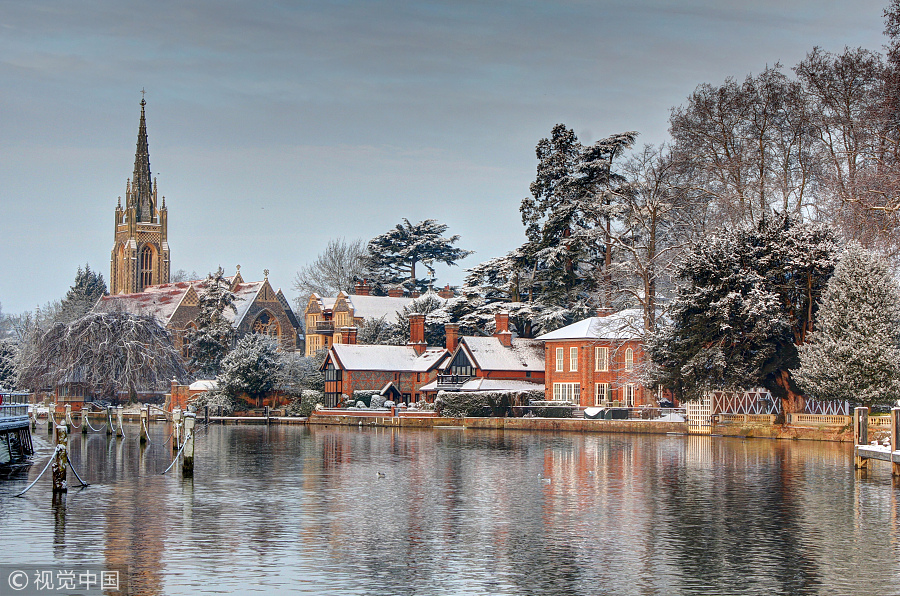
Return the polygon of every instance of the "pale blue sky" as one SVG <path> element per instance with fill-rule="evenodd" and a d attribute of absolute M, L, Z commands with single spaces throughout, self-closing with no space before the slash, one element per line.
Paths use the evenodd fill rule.
<path fill-rule="evenodd" d="M 881 49 L 883 1 L 664 1 L 474 2 L 314 1 L 28 1 L 0 1 L 0 302 L 5 313 L 20 312 L 64 295 L 79 265 L 87 262 L 108 277 L 114 208 L 132 171 L 142 87 L 146 89 L 151 169 L 168 204 L 173 267 L 204 273 L 221 265 L 230 273 L 239 262 L 245 278 L 261 278 L 263 268 L 290 297 L 293 273 L 317 254 L 332 236 L 372 238 L 401 220 L 439 219 L 463 237 L 458 246 L 477 251 L 458 268 L 438 270 L 439 283 L 461 283 L 465 267 L 509 251 L 524 240 L 518 207 L 535 172 L 534 146 L 559 121 L 571 126 L 585 143 L 624 130 L 638 130 L 641 144 L 666 141 L 668 112 L 702 82 L 721 83 L 728 75 L 741 78 L 779 60 L 790 68 L 815 45 L 838 52 L 846 45 Z"/>

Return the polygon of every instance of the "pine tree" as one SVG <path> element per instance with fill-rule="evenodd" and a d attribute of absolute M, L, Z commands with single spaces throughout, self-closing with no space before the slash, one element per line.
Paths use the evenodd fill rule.
<path fill-rule="evenodd" d="M 776 214 L 763 220 L 756 226 L 705 238 L 687 254 L 678 271 L 682 284 L 669 309 L 669 324 L 661 326 L 648 342 L 648 353 L 656 366 L 655 383 L 675 391 L 681 399 L 698 397 L 704 390 L 764 387 L 783 400 L 785 413 L 802 409 L 802 396 L 790 371 L 799 365 L 798 349 L 812 328 L 817 302 L 833 270 L 837 254 L 834 236 L 828 228 L 815 224 L 801 224 L 787 214 Z"/>
<path fill-rule="evenodd" d="M 10 391 L 15 389 L 17 384 L 18 368 L 17 369 L 18 348 L 15 342 L 11 339 L 0 339 L 0 390 Z"/>
<path fill-rule="evenodd" d="M 219 386 L 225 394 L 234 398 L 246 393 L 259 406 L 259 401 L 265 394 L 273 389 L 278 378 L 279 360 L 276 340 L 260 334 L 252 333 L 243 337 L 234 348 L 222 361 L 222 373 L 218 376 Z"/>
<path fill-rule="evenodd" d="M 235 335 L 235 331 L 231 323 L 224 314 L 227 308 L 236 314 L 235 297 L 221 267 L 213 274 L 209 274 L 199 295 L 199 313 L 195 321 L 197 327 L 187 334 L 186 338 L 190 345 L 191 360 L 190 365 L 200 377 L 213 378 L 220 372 L 222 360 L 231 348 Z"/>
<path fill-rule="evenodd" d="M 90 312 L 99 299 L 107 293 L 107 287 L 103 278 L 102 274 L 92 271 L 87 263 L 84 268 L 79 267 L 77 271 L 74 285 L 70 289 L 61 304 L 61 321 L 68 322 L 77 319 Z"/>
<path fill-rule="evenodd" d="M 419 289 L 424 291 L 432 280 L 418 277 L 417 267 L 419 263 L 427 269 L 433 278 L 435 272 L 434 264 L 441 263 L 452 266 L 474 252 L 452 246 L 460 240 L 458 235 L 447 237 L 442 236 L 448 227 L 431 218 L 415 224 L 404 218 L 402 222 L 389 231 L 370 240 L 367 249 L 366 266 L 373 276 L 373 281 L 380 286 L 392 286 L 403 285 L 409 290 Z"/>
<path fill-rule="evenodd" d="M 810 395 L 823 400 L 846 400 L 867 406 L 892 404 L 900 398 L 900 292 L 885 263 L 855 243 L 850 243 L 840 260 L 821 300 L 816 330 L 810 334 L 808 343 L 800 348 L 800 366 L 797 376 L 798 382 Z"/>

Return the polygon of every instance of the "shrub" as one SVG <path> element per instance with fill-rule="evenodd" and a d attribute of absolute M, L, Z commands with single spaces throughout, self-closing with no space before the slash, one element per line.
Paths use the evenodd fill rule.
<path fill-rule="evenodd" d="M 286 408 L 286 415 L 292 416 L 308 417 L 316 407 L 316 405 L 324 402 L 324 394 L 319 391 L 305 389 L 301 391 L 299 396 L 294 399 Z"/>
<path fill-rule="evenodd" d="M 229 395 L 217 389 L 211 389 L 198 394 L 190 400 L 189 405 L 199 412 L 207 405 L 211 411 L 218 412 L 218 408 L 221 407 L 223 415 L 230 415 L 237 411 L 244 411 L 248 409 L 249 405 L 243 399 Z"/>
<path fill-rule="evenodd" d="M 373 398 L 379 394 L 379 391 L 375 390 L 358 390 L 353 392 L 353 400 L 357 403 L 357 407 L 359 407 L 359 402 L 363 402 L 364 407 L 381 407 L 379 406 L 372 406 Z"/>

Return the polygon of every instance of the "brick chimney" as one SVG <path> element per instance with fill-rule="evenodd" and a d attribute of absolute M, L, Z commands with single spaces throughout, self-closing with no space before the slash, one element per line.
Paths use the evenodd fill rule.
<path fill-rule="evenodd" d="M 371 288 L 365 279 L 356 282 L 354 286 L 354 295 L 366 296 L 370 295 Z"/>
<path fill-rule="evenodd" d="M 425 350 L 427 346 L 424 339 L 425 314 L 409 314 L 410 330 L 410 337 L 408 345 L 416 350 L 417 354 L 422 354 Z"/>
<path fill-rule="evenodd" d="M 347 344 L 353 345 L 357 344 L 357 340 L 358 328 L 354 326 L 344 327 L 340 328 L 340 332 L 342 336 L 342 343 Z"/>
<path fill-rule="evenodd" d="M 444 288 L 439 291 L 438 294 L 441 298 L 448 299 L 455 297 L 455 292 L 451 289 L 449 284 L 446 284 Z"/>
<path fill-rule="evenodd" d="M 601 307 L 597 309 L 597 316 L 599 317 L 603 317 L 611 315 L 613 313 L 613 309 L 609 307 Z"/>
<path fill-rule="evenodd" d="M 511 346 L 512 333 L 509 330 L 509 313 L 495 313 L 495 331 L 494 336 L 500 340 L 501 344 L 507 347 Z"/>
<path fill-rule="evenodd" d="M 388 290 L 388 296 L 391 297 L 403 297 L 403 288 L 397 287 L 393 287 Z"/>
<path fill-rule="evenodd" d="M 459 324 L 455 323 L 445 323 L 446 344 L 446 348 L 450 353 L 454 352 L 458 344 Z"/>

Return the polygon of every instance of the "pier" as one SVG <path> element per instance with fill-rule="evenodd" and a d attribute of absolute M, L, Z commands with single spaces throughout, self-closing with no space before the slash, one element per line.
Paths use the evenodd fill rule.
<path fill-rule="evenodd" d="M 857 407 L 854 411 L 853 421 L 855 468 L 859 470 L 868 470 L 870 460 L 878 460 L 890 462 L 892 466 L 892 475 L 900 478 L 900 426 L 900 408 L 892 408 L 890 419 L 890 435 L 888 440 L 881 444 L 876 441 L 870 444 L 868 440 L 868 415 L 869 409 L 864 407 Z"/>

